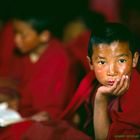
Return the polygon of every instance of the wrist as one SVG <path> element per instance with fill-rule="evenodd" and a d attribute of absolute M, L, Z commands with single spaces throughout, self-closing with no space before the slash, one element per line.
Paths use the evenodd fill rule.
<path fill-rule="evenodd" d="M 109 97 L 99 92 L 97 92 L 95 98 L 95 103 L 99 104 L 100 103 L 101 104 L 108 103 Z"/>

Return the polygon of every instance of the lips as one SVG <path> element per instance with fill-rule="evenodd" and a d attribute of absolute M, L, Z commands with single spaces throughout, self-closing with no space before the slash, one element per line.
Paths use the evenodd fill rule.
<path fill-rule="evenodd" d="M 113 86 L 113 85 L 115 81 L 114 80 L 110 80 L 109 82 L 108 80 L 108 85 Z"/>

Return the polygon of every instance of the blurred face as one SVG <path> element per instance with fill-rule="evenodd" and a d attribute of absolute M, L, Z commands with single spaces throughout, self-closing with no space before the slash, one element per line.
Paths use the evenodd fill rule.
<path fill-rule="evenodd" d="M 14 23 L 15 38 L 15 42 L 17 47 L 22 53 L 26 53 L 31 51 L 36 48 L 39 44 L 39 36 L 35 30 L 28 24 L 25 22 L 17 20 L 15 20 Z"/>
<path fill-rule="evenodd" d="M 116 41 L 112 43 L 108 45 L 109 44 L 99 44 L 98 46 L 94 46 L 93 51 L 92 59 L 90 63 L 90 68 L 93 69 L 94 69 L 97 80 L 103 85 L 113 85 L 116 79 L 120 79 L 123 75 L 127 75 L 130 76 L 131 74 L 132 68 L 135 67 L 137 62 L 138 56 L 136 53 L 133 58 L 127 42 L 120 42 Z"/>
<path fill-rule="evenodd" d="M 84 32 L 86 27 L 85 26 L 83 22 L 79 20 L 78 21 L 74 21 L 69 23 L 65 28 L 64 31 L 64 36 L 63 34 L 64 37 L 63 38 L 64 42 L 68 42 L 74 39 L 80 35 Z"/>

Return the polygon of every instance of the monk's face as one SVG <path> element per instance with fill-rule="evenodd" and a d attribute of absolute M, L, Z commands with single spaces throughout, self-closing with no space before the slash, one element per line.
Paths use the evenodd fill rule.
<path fill-rule="evenodd" d="M 19 20 L 15 20 L 14 23 L 15 38 L 15 42 L 17 47 L 21 52 L 26 53 L 31 51 L 35 49 L 39 44 L 39 36 L 35 30 L 31 27 L 31 25 L 25 22 Z"/>
<path fill-rule="evenodd" d="M 103 85 L 113 85 L 116 79 L 120 79 L 123 75 L 127 75 L 130 77 L 132 69 L 132 68 L 136 66 L 138 58 L 138 53 L 135 53 L 133 58 L 132 55 L 132 54 L 129 48 L 129 46 L 127 42 L 122 42 L 116 41 L 110 44 L 103 44 L 95 45 L 93 48 L 93 52 L 92 59 L 90 63 L 90 68 L 93 69 L 94 69 L 97 80 Z"/>

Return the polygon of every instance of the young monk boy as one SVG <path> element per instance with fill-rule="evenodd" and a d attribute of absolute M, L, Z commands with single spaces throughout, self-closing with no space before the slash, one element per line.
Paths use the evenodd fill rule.
<path fill-rule="evenodd" d="M 137 64 L 139 55 L 137 51 L 136 46 L 135 40 L 131 32 L 124 26 L 120 24 L 116 23 L 108 23 L 101 27 L 101 28 L 94 31 L 90 38 L 88 53 L 88 58 L 91 70 L 94 70 L 97 80 L 95 88 L 96 89 L 93 95 L 92 101 L 93 109 L 93 121 L 94 127 L 95 139 L 100 140 L 104 140 L 106 139 L 111 140 L 118 139 L 122 139 L 126 140 L 127 138 L 136 139 L 140 139 L 140 85 L 139 87 L 140 80 L 140 76 L 138 72 L 134 69 Z"/>
<path fill-rule="evenodd" d="M 55 23 L 53 17 L 47 16 L 40 16 L 36 15 L 32 16 L 31 15 L 27 16 L 17 16 L 13 19 L 14 35 L 14 39 L 16 47 L 13 47 L 10 60 L 8 59 L 10 63 L 10 70 L 8 70 L 8 78 L 12 79 L 18 83 L 17 87 L 21 96 L 19 111 L 22 116 L 26 118 L 31 118 L 34 120 L 41 121 L 48 120 L 48 118 L 56 119 L 63 111 L 71 99 L 78 85 L 81 78 L 78 70 L 79 68 L 77 64 L 76 66 L 74 61 L 70 58 L 68 53 L 65 49 L 62 44 L 57 38 L 54 34 L 58 31 L 54 30 Z M 20 139 L 17 133 L 21 130 L 26 129 L 25 126 L 26 122 L 21 122 L 20 124 L 9 126 L 9 130 L 8 134 L 5 130 L 5 133 L 0 131 L 0 138 L 1 140 L 5 138 L 12 140 L 13 133 L 10 135 L 9 133 L 15 132 L 16 139 Z M 19 125 L 20 130 L 15 126 Z M 5 54 L 8 51 L 4 50 Z M 76 76 L 79 75 L 79 78 Z"/>
<path fill-rule="evenodd" d="M 14 80 L 19 81 L 18 88 L 20 92 L 21 96 L 20 109 L 20 113 L 25 117 L 29 117 L 36 113 L 43 111 L 47 111 L 51 116 L 53 118 L 60 114 L 67 104 L 73 95 L 76 88 L 78 84 L 79 79 L 76 77 L 77 73 L 74 66 L 75 65 L 62 45 L 55 35 L 54 26 L 55 28 L 53 17 L 47 16 L 46 17 L 42 16 L 26 16 L 17 16 L 13 21 L 14 33 L 14 37 L 16 48 L 15 46 L 16 51 L 13 49 L 13 59 L 8 61 L 11 61 L 12 65 L 10 68 L 10 78 L 12 77 Z"/>

